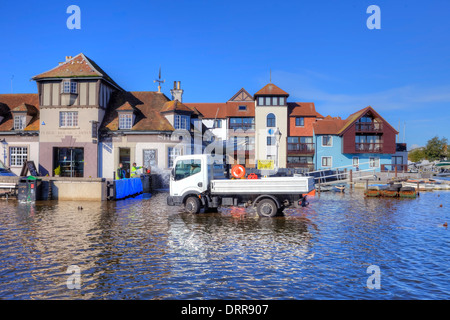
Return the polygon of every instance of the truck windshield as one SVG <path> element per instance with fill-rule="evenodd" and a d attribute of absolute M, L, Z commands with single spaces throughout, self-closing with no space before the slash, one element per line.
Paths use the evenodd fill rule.
<path fill-rule="evenodd" d="M 198 173 L 201 171 L 201 160 L 199 159 L 190 159 L 188 160 L 181 160 L 177 161 L 175 168 L 175 180 L 180 180 L 188 177 Z"/>

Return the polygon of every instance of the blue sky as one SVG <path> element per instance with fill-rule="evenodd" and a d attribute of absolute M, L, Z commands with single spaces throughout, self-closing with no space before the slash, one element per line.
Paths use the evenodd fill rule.
<path fill-rule="evenodd" d="M 136 91 L 157 90 L 154 83 L 161 65 L 164 91 L 168 97 L 174 80 L 180 81 L 185 92 L 183 98 L 185 102 L 224 102 L 242 87 L 252 94 L 269 82 L 269 70 L 272 70 L 272 82 L 291 94 L 288 101 L 314 102 L 320 114 L 344 117 L 370 104 L 398 130 L 400 124 L 400 143 L 404 140 L 411 146 L 424 144 L 435 135 L 450 138 L 450 22 L 448 18 L 450 1 L 442 0 L 417 1 L 413 0 L 383 1 L 379 0 L 257 1 L 176 0 L 144 1 L 26 1 L 16 2 L 0 0 L 0 27 L 3 45 L 0 51 L 0 93 L 11 93 L 11 77 L 13 93 L 35 93 L 37 89 L 31 77 L 54 67 L 68 55 L 75 55 L 82 52 L 95 61 L 118 83 L 127 90 Z M 81 10 L 81 30 L 69 30 L 66 25 L 68 5 L 77 4 Z M 381 30 L 369 30 L 366 25 L 368 5 L 379 5 L 381 12 Z"/>

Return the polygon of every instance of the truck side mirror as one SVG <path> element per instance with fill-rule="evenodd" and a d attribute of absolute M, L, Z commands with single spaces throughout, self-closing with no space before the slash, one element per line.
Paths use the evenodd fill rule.
<path fill-rule="evenodd" d="M 172 168 L 170 174 L 172 180 L 174 180 L 175 174 L 174 168 Z"/>

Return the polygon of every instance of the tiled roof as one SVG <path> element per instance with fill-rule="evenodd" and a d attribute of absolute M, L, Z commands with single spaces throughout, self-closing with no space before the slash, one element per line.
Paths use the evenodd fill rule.
<path fill-rule="evenodd" d="M 349 115 L 348 119 L 343 120 L 339 117 L 334 117 L 328 116 L 321 120 L 316 121 L 313 125 L 315 135 L 316 134 L 330 134 L 341 135 L 355 122 L 360 118 L 369 112 L 371 112 L 374 116 L 380 120 L 385 124 L 391 127 L 394 132 L 399 133 L 384 119 L 370 106 L 369 106 Z"/>
<path fill-rule="evenodd" d="M 249 102 L 228 102 L 226 103 L 227 109 L 227 116 L 230 117 L 254 117 L 255 115 L 255 103 L 256 102 L 253 101 Z M 246 106 L 246 110 L 239 110 L 239 106 Z"/>
<path fill-rule="evenodd" d="M 276 95 L 289 96 L 289 94 L 272 83 L 270 83 L 264 86 L 264 87 L 254 94 L 254 96 L 261 95 Z"/>
<path fill-rule="evenodd" d="M 37 108 L 32 105 L 25 103 L 23 103 L 18 106 L 10 110 L 13 112 L 25 112 L 29 115 L 36 115 L 37 113 Z"/>
<path fill-rule="evenodd" d="M 11 131 L 13 128 L 13 119 L 11 111 L 14 109 L 16 111 L 25 111 L 30 112 L 29 114 L 33 116 L 27 127 L 23 131 L 39 131 L 39 98 L 38 94 L 0 94 L 0 116 L 5 117 L 0 123 L 0 131 Z"/>
<path fill-rule="evenodd" d="M 308 102 L 288 102 L 288 112 L 289 116 L 311 116 L 319 118 L 323 118 L 323 116 L 315 110 L 315 106 L 314 103 Z"/>
<path fill-rule="evenodd" d="M 130 104 L 127 100 L 125 103 L 120 106 L 120 107 L 115 110 L 119 111 L 133 111 L 135 110 Z"/>
<path fill-rule="evenodd" d="M 367 107 L 365 108 L 360 110 L 350 115 L 346 120 L 346 124 L 340 129 L 339 133 L 341 133 L 346 129 L 354 122 L 364 115 L 369 109 L 371 107 Z"/>
<path fill-rule="evenodd" d="M 255 117 L 255 105 L 254 101 L 244 102 L 235 102 L 229 101 L 225 103 L 186 103 L 185 105 L 191 108 L 195 108 L 199 110 L 202 114 L 204 118 L 209 119 L 213 119 L 217 118 L 220 119 L 224 119 L 228 117 Z M 246 111 L 239 110 L 239 106 L 246 106 Z"/>
<path fill-rule="evenodd" d="M 226 103 L 185 103 L 186 106 L 190 108 L 196 108 L 203 116 L 203 117 L 208 119 L 212 119 L 216 118 L 223 119 L 227 117 L 227 107 Z"/>
<path fill-rule="evenodd" d="M 327 134 L 338 134 L 341 128 L 346 124 L 347 120 L 343 120 L 338 117 L 337 118 L 333 118 L 329 116 L 328 116 L 321 120 L 317 120 L 313 125 L 314 132 L 316 135 Z"/>
<path fill-rule="evenodd" d="M 368 106 L 350 115 L 346 120 L 347 121 L 345 125 L 340 129 L 339 134 L 343 134 L 350 126 L 352 124 L 366 114 L 370 112 L 374 117 L 380 120 L 385 124 L 391 127 L 394 132 L 398 133 L 398 131 L 396 130 L 382 117 L 370 106 Z"/>
<path fill-rule="evenodd" d="M 101 126 L 101 131 L 115 131 L 119 129 L 119 122 L 117 110 L 127 102 L 135 109 L 135 121 L 131 131 L 174 131 L 173 127 L 161 112 L 162 108 L 169 99 L 162 93 L 146 91 L 134 92 L 121 92 L 117 91 L 112 96 L 105 115 L 104 120 Z"/>
<path fill-rule="evenodd" d="M 169 112 L 171 112 L 180 111 L 193 113 L 194 111 L 193 109 L 180 102 L 177 100 L 173 100 L 165 103 L 160 112 L 164 113 Z"/>
<path fill-rule="evenodd" d="M 81 53 L 76 56 L 60 64 L 54 68 L 50 70 L 35 76 L 31 79 L 35 80 L 39 80 L 49 78 L 74 78 L 87 77 L 102 78 L 109 82 L 113 85 L 119 89 L 121 89 L 119 85 L 104 71 L 92 60 L 87 57 L 82 53 Z"/>

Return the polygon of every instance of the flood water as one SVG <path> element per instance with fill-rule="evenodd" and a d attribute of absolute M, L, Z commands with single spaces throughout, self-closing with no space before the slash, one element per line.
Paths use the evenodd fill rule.
<path fill-rule="evenodd" d="M 185 214 L 179 208 L 166 206 L 166 192 L 115 202 L 41 202 L 31 205 L 9 200 L 0 202 L 0 299 L 450 299 L 449 231 L 443 224 L 450 221 L 450 191 L 422 192 L 418 199 L 388 199 L 364 198 L 361 189 L 345 193 L 323 193 L 318 197 L 310 198 L 309 207 L 286 211 L 284 217 L 261 219 L 250 212 L 246 214 L 241 210 L 223 210 L 218 213 Z M 80 288 L 69 289 L 68 280 L 74 274 L 66 272 L 71 265 L 78 268 L 81 281 Z M 378 287 L 368 288 L 368 267 L 376 265 L 379 269 Z"/>

